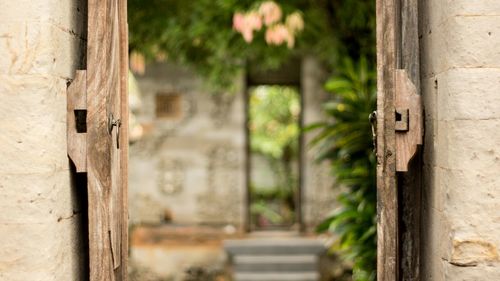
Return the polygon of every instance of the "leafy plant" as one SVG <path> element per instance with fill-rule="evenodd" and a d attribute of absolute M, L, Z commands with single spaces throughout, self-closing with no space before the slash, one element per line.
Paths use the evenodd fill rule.
<path fill-rule="evenodd" d="M 293 48 L 283 44 L 269 45 L 268 40 L 275 36 L 266 39 L 266 32 L 263 28 L 257 32 L 251 42 L 246 42 L 234 24 L 235 13 L 250 11 L 259 7 L 265 0 L 198 0 L 194 1 L 178 0 L 151 0 L 146 2 L 141 0 L 128 0 L 128 8 L 130 35 L 129 34 L 130 49 L 133 53 L 138 52 L 150 59 L 164 59 L 189 66 L 204 76 L 209 84 L 220 90 L 231 89 L 236 75 L 245 68 L 247 63 L 257 63 L 262 70 L 276 68 L 293 57 L 308 54 L 316 55 L 328 68 L 334 69 L 344 56 L 357 57 L 364 55 L 370 60 L 374 59 L 375 33 L 375 0 L 274 0 L 283 12 L 283 22 L 288 15 L 301 15 L 303 22 L 300 33 L 295 34 Z"/>
<path fill-rule="evenodd" d="M 321 152 L 318 156 L 318 160 L 330 160 L 332 171 L 338 183 L 348 188 L 338 197 L 341 207 L 316 228 L 319 232 L 329 231 L 337 233 L 340 237 L 333 249 L 341 250 L 346 258 L 353 261 L 353 278 L 358 281 L 375 280 L 376 274 L 376 164 L 373 148 L 370 123 L 367 118 L 376 106 L 376 74 L 363 57 L 356 63 L 349 59 L 345 60 L 340 72 L 326 83 L 326 89 L 332 93 L 332 100 L 324 105 L 324 111 L 329 118 L 326 122 L 311 125 L 310 128 L 320 131 L 311 144 L 319 147 Z"/>
<path fill-rule="evenodd" d="M 274 186 L 257 186 L 252 178 L 251 199 L 252 203 L 251 210 L 254 220 L 258 225 L 260 221 L 267 224 L 280 225 L 293 223 L 294 201 L 294 196 L 298 186 L 298 176 L 293 166 L 297 163 L 299 145 L 298 141 L 300 132 L 299 120 L 300 114 L 300 95 L 294 87 L 273 86 L 261 86 L 251 89 L 249 103 L 249 119 L 250 145 L 252 154 L 261 156 L 267 163 L 272 171 L 272 176 L 274 180 Z"/>
<path fill-rule="evenodd" d="M 271 86 L 262 86 L 254 88 L 251 92 L 249 104 L 249 110 L 251 141 L 251 150 L 276 159 L 284 157 L 290 157 L 297 154 L 298 144 L 298 138 L 300 131 L 299 125 L 300 105 L 300 96 L 297 90 L 291 87 Z"/>

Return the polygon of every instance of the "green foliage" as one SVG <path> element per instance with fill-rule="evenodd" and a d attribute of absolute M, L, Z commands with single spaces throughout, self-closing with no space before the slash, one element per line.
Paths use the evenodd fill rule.
<path fill-rule="evenodd" d="M 253 217 L 252 219 L 257 226 L 262 227 L 262 219 L 264 219 L 271 225 L 284 225 L 292 223 L 294 218 L 294 212 L 290 205 L 293 198 L 291 192 L 284 192 L 284 190 L 280 188 L 264 189 L 260 189 L 252 188 L 252 196 L 251 213 Z"/>
<path fill-rule="evenodd" d="M 258 32 L 253 42 L 249 44 L 244 41 L 241 35 L 232 29 L 232 19 L 235 12 L 248 10 L 263 1 L 257 0 L 198 0 L 194 1 L 178 0 L 152 0 L 147 2 L 140 0 L 128 0 L 129 7 L 130 49 L 144 54 L 152 60 L 160 54 L 165 54 L 167 59 L 191 67 L 203 75 L 209 83 L 219 89 L 230 89 L 233 85 L 235 75 L 249 63 L 257 64 L 262 70 L 276 68 L 294 56 L 305 54 L 313 54 L 322 60 L 328 68 L 335 66 L 341 57 L 348 56 L 355 57 L 366 55 L 369 59 L 373 58 L 375 13 L 374 0 L 276 0 L 286 14 L 299 10 L 302 14 L 305 22 L 305 29 L 296 39 L 297 43 L 295 49 L 290 49 L 285 46 L 269 46 L 264 39 L 264 31 Z"/>
<path fill-rule="evenodd" d="M 204 75 L 211 84 L 221 88 L 231 88 L 234 81 L 234 75 L 244 68 L 247 60 L 256 60 L 264 65 L 276 67 L 289 56 L 291 51 L 285 46 L 271 47 L 265 44 L 262 34 L 251 45 L 247 44 L 237 32 L 232 29 L 232 20 L 234 12 L 248 9 L 258 1 L 242 0 L 198 0 L 194 1 L 178 0 L 154 0 L 146 2 L 139 0 L 129 0 L 130 50 L 137 50 L 151 58 L 155 57 L 157 53 L 162 52 L 166 53 L 168 59 L 192 67 Z"/>
<path fill-rule="evenodd" d="M 251 145 L 252 152 L 257 152 L 275 159 L 281 159 L 287 153 L 291 156 L 297 154 L 298 142 L 298 138 L 300 131 L 299 122 L 300 110 L 300 96 L 295 88 L 274 86 L 261 86 L 254 89 L 250 96 L 249 106 Z"/>
<path fill-rule="evenodd" d="M 292 87 L 270 86 L 260 86 L 250 90 L 249 105 L 249 124 L 251 153 L 261 155 L 268 163 L 272 171 L 276 186 L 269 187 L 255 186 L 253 182 L 251 191 L 252 201 L 251 211 L 257 224 L 260 217 L 275 225 L 280 225 L 293 222 L 294 192 L 298 186 L 298 176 L 292 167 L 298 157 L 298 142 L 300 131 L 299 119 L 300 115 L 300 96 L 297 90 Z"/>
<path fill-rule="evenodd" d="M 323 223 L 318 230 L 334 230 L 340 234 L 341 239 L 338 246 L 354 260 L 354 280 L 373 280 L 376 256 L 375 227 L 375 160 L 371 150 L 371 137 L 367 116 L 375 106 L 374 74 L 375 48 L 375 0 L 277 0 L 286 14 L 299 9 L 304 17 L 305 28 L 298 38 L 295 49 L 289 49 L 285 46 L 270 46 L 265 43 L 262 32 L 248 45 L 240 35 L 232 29 L 232 18 L 235 11 L 246 11 L 262 1 L 256 0 L 149 0 L 129 0 L 130 49 L 140 52 L 152 60 L 159 54 L 165 53 L 168 60 L 193 68 L 204 76 L 209 84 L 221 90 L 231 90 L 236 75 L 250 63 L 265 69 L 278 67 L 292 57 L 310 53 L 319 58 L 329 70 L 336 69 L 344 58 L 366 57 L 367 62 L 362 61 L 357 64 L 347 61 L 339 76 L 334 75 L 327 85 L 327 89 L 333 93 L 331 102 L 325 105 L 325 111 L 330 119 L 313 127 L 320 128 L 319 136 L 314 142 L 323 149 L 319 159 L 331 161 L 333 171 L 339 182 L 348 187 L 349 191 L 341 196 L 342 210 Z M 252 144 L 253 148 L 276 158 L 286 153 L 264 137 Z M 283 145 L 294 132 L 285 130 L 280 133 L 279 144 Z"/>
<path fill-rule="evenodd" d="M 342 193 L 338 198 L 342 207 L 320 225 L 317 230 L 322 232 L 329 231 L 337 233 L 340 238 L 335 248 L 342 250 L 346 257 L 354 262 L 353 271 L 355 280 L 363 281 L 368 280 L 375 280 L 376 270 L 376 180 L 375 169 L 376 165 L 371 135 L 371 129 L 368 117 L 376 106 L 376 74 L 363 57 L 358 63 L 354 63 L 350 60 L 346 59 L 338 75 L 330 79 L 326 84 L 326 89 L 333 94 L 332 100 L 324 105 L 325 113 L 330 117 L 326 122 L 315 124 L 311 127 L 320 131 L 312 143 L 320 148 L 319 160 L 330 160 L 332 171 L 337 179 L 337 183 L 347 187 L 347 191 Z"/>

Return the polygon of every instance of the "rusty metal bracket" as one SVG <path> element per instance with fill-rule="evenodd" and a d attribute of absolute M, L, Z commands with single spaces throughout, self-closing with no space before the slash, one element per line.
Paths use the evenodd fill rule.
<path fill-rule="evenodd" d="M 401 172 L 407 172 L 409 163 L 416 153 L 418 145 L 423 145 L 423 131 L 424 127 L 423 122 L 423 109 L 421 97 L 417 92 L 417 90 L 415 86 L 408 76 L 406 70 L 398 69 L 395 73 L 396 94 L 395 103 L 395 113 L 396 118 L 395 122 L 396 140 L 396 171 Z"/>
<path fill-rule="evenodd" d="M 87 136 L 86 132 L 87 128 L 86 123 L 87 114 L 86 87 L 86 70 L 77 70 L 75 77 L 67 89 L 67 148 L 68 156 L 74 164 L 78 173 L 87 172 Z"/>

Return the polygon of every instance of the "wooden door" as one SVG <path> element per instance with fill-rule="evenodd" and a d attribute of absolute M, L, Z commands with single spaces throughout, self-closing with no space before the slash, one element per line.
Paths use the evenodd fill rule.
<path fill-rule="evenodd" d="M 87 168 L 88 192 L 89 248 L 90 281 L 126 280 L 127 272 L 127 203 L 128 111 L 127 86 L 128 66 L 128 51 L 126 13 L 126 0 L 88 0 L 87 69 L 86 73 L 87 103 Z"/>
<path fill-rule="evenodd" d="M 377 277 L 379 281 L 420 280 L 420 213 L 421 179 L 421 155 L 419 147 L 422 143 L 423 129 L 423 120 L 420 96 L 420 74 L 418 30 L 418 0 L 377 0 L 377 61 L 378 83 L 377 114 L 377 144 L 378 234 Z"/>

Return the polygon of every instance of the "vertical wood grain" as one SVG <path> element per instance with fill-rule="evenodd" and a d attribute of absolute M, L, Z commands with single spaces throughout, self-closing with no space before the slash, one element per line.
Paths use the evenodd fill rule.
<path fill-rule="evenodd" d="M 121 82 L 121 94 L 121 105 L 122 127 L 120 143 L 121 150 L 122 194 L 122 220 L 121 241 L 122 245 L 121 254 L 121 275 L 119 280 L 125 281 L 128 280 L 128 207 L 128 166 L 129 142 L 128 138 L 129 134 L 129 109 L 128 86 L 129 66 L 128 59 L 128 39 L 127 0 L 120 0 L 119 9 L 120 39 L 120 61 L 121 70 L 120 74 Z"/>
<path fill-rule="evenodd" d="M 376 4 L 377 20 L 377 89 L 378 93 L 377 102 L 377 200 L 378 227 L 377 268 L 377 280 L 382 281 L 398 281 L 398 199 L 396 186 L 395 159 L 395 113 L 394 109 L 395 89 L 395 72 L 397 61 L 397 46 L 396 41 L 398 37 L 396 23 L 398 6 L 396 0 L 377 0 Z"/>
<path fill-rule="evenodd" d="M 114 128 L 110 135 L 108 128 L 108 117 L 112 114 L 115 120 L 126 117 L 126 113 L 122 115 L 122 105 L 121 100 L 124 87 L 122 75 L 121 39 L 124 35 L 123 30 L 120 26 L 119 4 L 118 0 L 88 0 L 88 7 L 87 76 L 87 155 L 89 244 L 90 281 L 123 280 L 122 261 L 122 247 L 124 216 L 124 194 L 123 185 L 126 181 L 121 168 L 123 151 L 117 149 L 117 137 L 118 127 Z M 120 133 L 121 141 L 127 136 Z"/>

